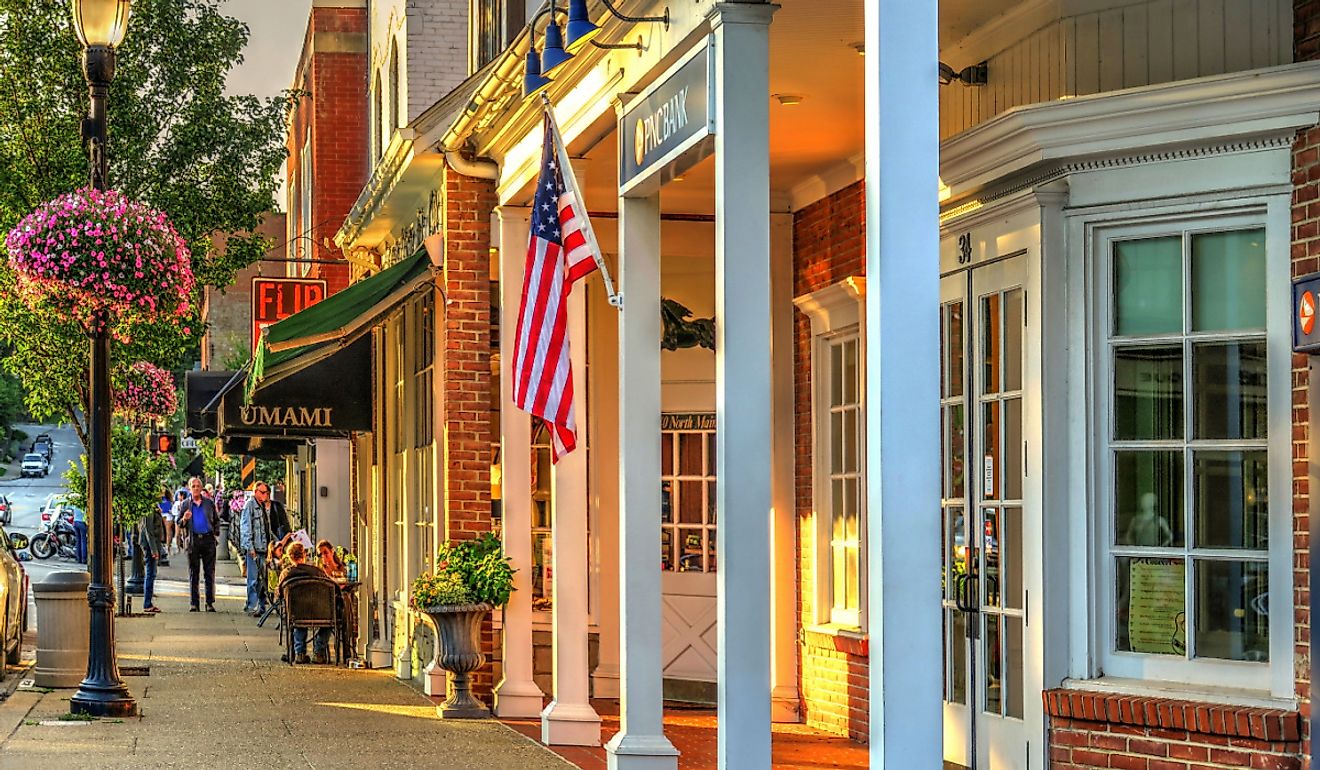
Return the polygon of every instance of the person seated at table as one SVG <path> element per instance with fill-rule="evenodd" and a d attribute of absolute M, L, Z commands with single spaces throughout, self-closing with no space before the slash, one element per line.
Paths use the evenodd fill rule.
<path fill-rule="evenodd" d="M 279 578 L 281 588 L 288 579 L 296 577 L 326 577 L 326 573 L 316 565 L 307 563 L 307 555 L 305 547 L 300 543 L 294 542 L 287 547 L 286 552 L 291 564 L 284 569 Z M 331 628 L 319 628 L 313 637 L 313 655 L 309 662 L 321 664 L 328 662 L 329 642 Z M 295 626 L 292 630 L 295 662 L 301 664 L 308 663 L 307 646 L 307 628 Z"/>
<path fill-rule="evenodd" d="M 341 582 L 347 580 L 347 566 L 341 562 L 337 556 L 333 545 L 328 540 L 322 539 L 316 545 L 319 566 L 332 578 Z"/>

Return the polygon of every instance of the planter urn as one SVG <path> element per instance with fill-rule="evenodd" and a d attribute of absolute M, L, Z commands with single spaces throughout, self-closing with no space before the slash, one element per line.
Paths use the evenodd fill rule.
<path fill-rule="evenodd" d="M 478 719 L 491 717 L 490 709 L 471 693 L 470 673 L 483 665 L 486 659 L 480 648 L 480 626 L 482 620 L 492 608 L 489 604 L 444 605 L 419 609 L 436 632 L 435 647 L 435 665 L 453 674 L 453 694 L 437 708 L 439 716 L 446 719 Z"/>

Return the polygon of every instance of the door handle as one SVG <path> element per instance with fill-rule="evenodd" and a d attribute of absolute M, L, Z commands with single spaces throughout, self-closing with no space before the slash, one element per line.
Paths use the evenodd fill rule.
<path fill-rule="evenodd" d="M 965 613 L 973 613 L 978 611 L 975 593 L 976 585 L 973 574 L 965 574 L 957 577 L 955 581 L 955 605 L 957 609 Z"/>

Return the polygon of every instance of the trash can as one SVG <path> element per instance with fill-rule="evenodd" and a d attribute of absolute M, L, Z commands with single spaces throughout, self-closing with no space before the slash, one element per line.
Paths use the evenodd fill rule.
<path fill-rule="evenodd" d="M 40 687 L 59 688 L 76 688 L 87 674 L 89 638 L 89 610 L 87 593 L 91 575 L 85 572 L 57 572 L 32 585 L 37 612 L 37 644 L 35 674 L 35 684 Z"/>
<path fill-rule="evenodd" d="M 219 525 L 217 534 L 218 536 L 216 552 L 216 559 L 222 561 L 231 561 L 233 559 L 229 545 L 229 530 L 232 523 L 222 520 Z"/>

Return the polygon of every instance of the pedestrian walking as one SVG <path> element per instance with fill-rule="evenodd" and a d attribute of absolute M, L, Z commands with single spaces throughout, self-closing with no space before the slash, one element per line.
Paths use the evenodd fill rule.
<path fill-rule="evenodd" d="M 247 592 L 245 611 L 249 615 L 260 616 L 266 611 L 266 595 L 264 583 L 264 556 L 270 543 L 274 540 L 274 533 L 271 527 L 270 502 L 270 486 L 265 482 L 258 481 L 255 485 L 253 496 L 242 509 L 239 517 L 240 537 L 240 549 L 244 555 Z"/>
<path fill-rule="evenodd" d="M 189 495 L 185 489 L 180 489 L 176 492 L 172 508 L 171 518 L 173 526 L 171 528 L 173 546 L 176 552 L 182 553 L 185 549 L 185 533 L 181 522 L 184 511 L 188 505 Z"/>
<path fill-rule="evenodd" d="M 75 532 L 75 551 L 76 561 L 81 564 L 86 564 L 88 559 L 88 527 L 84 511 L 78 507 L 73 507 L 73 524 Z M 57 508 L 54 515 L 60 515 Z"/>
<path fill-rule="evenodd" d="M 206 612 L 214 612 L 216 547 L 219 524 L 219 515 L 212 500 L 204 496 L 202 483 L 198 477 L 192 477 L 187 484 L 192 497 L 184 500 L 185 508 L 180 524 L 184 528 L 189 566 L 190 612 L 199 611 L 199 577 L 205 580 Z"/>
<path fill-rule="evenodd" d="M 152 508 L 138 525 L 138 544 L 142 551 L 144 579 L 143 611 L 147 613 L 159 613 L 160 609 L 154 605 L 154 585 L 157 573 L 157 564 L 161 557 L 165 542 L 164 518 L 159 508 Z"/>

